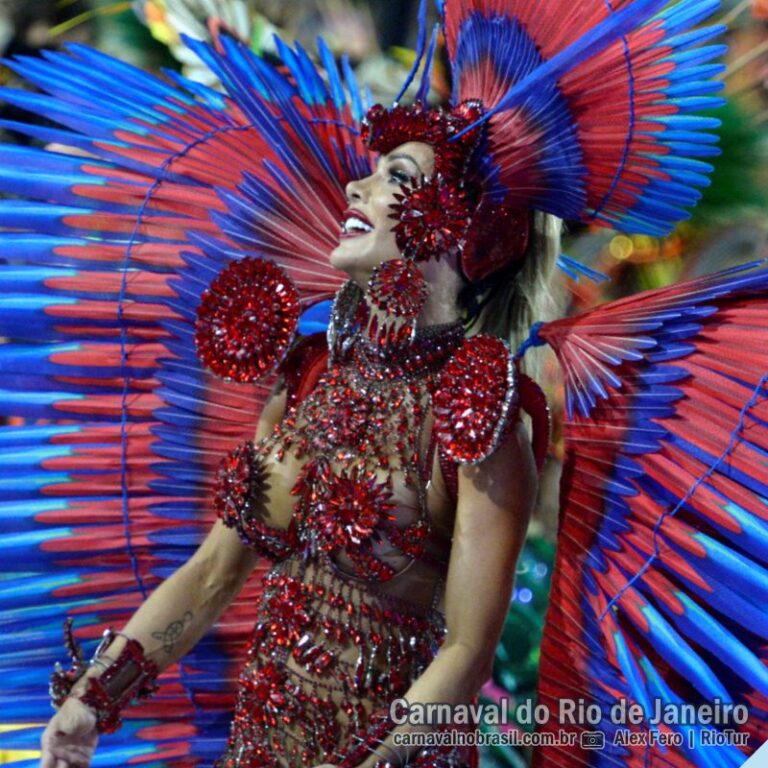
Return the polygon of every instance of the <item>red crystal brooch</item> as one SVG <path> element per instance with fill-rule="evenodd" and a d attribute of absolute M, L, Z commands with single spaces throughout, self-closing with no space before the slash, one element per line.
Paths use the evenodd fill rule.
<path fill-rule="evenodd" d="M 411 261 L 403 259 L 395 259 L 383 263 L 374 269 L 368 287 L 368 296 L 375 306 L 397 317 L 410 318 L 417 317 L 427 297 L 426 281 L 418 268 Z"/>
<path fill-rule="evenodd" d="M 409 259 L 395 259 L 383 263 L 374 269 L 368 285 L 367 296 L 372 305 L 385 313 L 384 318 L 372 312 L 367 322 L 366 332 L 370 340 L 382 348 L 410 342 L 415 334 L 415 322 L 426 300 L 428 293 L 426 282 L 418 267 Z"/>
<path fill-rule="evenodd" d="M 313 513 L 310 523 L 319 536 L 324 547 L 329 550 L 354 548 L 375 536 L 378 528 L 394 519 L 390 513 L 394 508 L 388 484 L 379 482 L 375 473 L 356 467 L 349 470 L 341 469 L 337 474 L 325 463 L 314 475 L 313 489 L 315 497 Z"/>
<path fill-rule="evenodd" d="M 286 272 L 270 261 L 250 257 L 246 257 L 232 263 L 220 273 L 204 293 L 197 311 L 195 340 L 198 356 L 205 366 L 223 378 L 243 382 L 255 381 L 275 367 L 285 355 L 294 338 L 300 310 L 298 295 Z"/>
<path fill-rule="evenodd" d="M 425 261 L 445 255 L 460 253 L 474 206 L 463 188 L 448 182 L 441 176 L 436 176 L 413 190 L 403 189 L 403 195 L 396 195 L 398 202 L 392 206 L 394 212 L 390 217 L 398 221 L 395 230 L 398 248 L 416 261 Z"/>
<path fill-rule="evenodd" d="M 292 493 L 302 497 L 297 511 L 302 515 L 310 535 L 322 549 L 328 552 L 344 552 L 354 564 L 356 574 L 362 578 L 386 580 L 394 575 L 392 568 L 380 560 L 374 553 L 373 544 L 395 527 L 396 519 L 392 512 L 396 508 L 391 496 L 390 481 L 381 482 L 375 473 L 360 467 L 335 471 L 326 460 L 315 460 L 306 466 Z"/>

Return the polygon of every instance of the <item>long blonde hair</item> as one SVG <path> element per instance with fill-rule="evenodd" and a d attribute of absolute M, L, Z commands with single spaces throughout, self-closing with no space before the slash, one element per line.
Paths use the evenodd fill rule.
<path fill-rule="evenodd" d="M 532 215 L 531 241 L 520 263 L 511 264 L 476 284 L 466 286 L 459 296 L 459 302 L 464 312 L 470 333 L 485 333 L 497 336 L 508 341 L 514 354 L 528 335 L 531 327 L 535 322 L 549 320 L 558 315 L 559 302 L 552 288 L 553 271 L 560 252 L 562 221 L 553 215 L 535 211 Z M 541 350 L 531 350 L 526 354 L 524 366 L 525 372 L 536 379 L 541 365 Z"/>

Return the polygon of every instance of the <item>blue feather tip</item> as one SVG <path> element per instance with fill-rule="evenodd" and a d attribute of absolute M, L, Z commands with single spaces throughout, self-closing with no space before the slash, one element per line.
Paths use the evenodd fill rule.
<path fill-rule="evenodd" d="M 557 266 L 567 275 L 576 282 L 579 282 L 582 276 L 596 283 L 602 283 L 610 281 L 610 277 L 599 271 L 592 269 L 561 253 L 557 260 Z"/>

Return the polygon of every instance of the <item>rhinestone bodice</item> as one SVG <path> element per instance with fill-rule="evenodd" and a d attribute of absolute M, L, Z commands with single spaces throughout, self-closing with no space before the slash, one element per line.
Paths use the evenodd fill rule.
<path fill-rule="evenodd" d="M 289 411 L 271 435 L 259 444 L 241 448 L 229 471 L 234 481 L 223 486 L 233 507 L 229 513 L 246 541 L 277 562 L 266 578 L 246 667 L 240 677 L 237 706 L 229 747 L 219 766 L 231 768 L 311 765 L 337 761 L 367 732 L 372 711 L 388 707 L 392 699 L 403 694 L 431 661 L 444 636 L 444 621 L 436 607 L 447 568 L 448 542 L 435 535 L 427 510 L 427 490 L 433 458 L 429 447 L 428 418 L 435 376 L 463 339 L 462 327 L 455 325 L 421 333 L 408 348 L 383 352 L 358 340 L 331 362 L 312 393 Z M 290 489 L 291 508 L 278 524 L 269 514 L 277 486 Z"/>
<path fill-rule="evenodd" d="M 436 547 L 426 506 L 426 491 L 433 459 L 425 430 L 436 374 L 463 338 L 461 326 L 453 325 L 423 333 L 399 355 L 389 350 L 386 358 L 376 349 L 361 342 L 347 350 L 347 354 L 331 363 L 312 393 L 297 406 L 290 408 L 272 434 L 256 446 L 246 445 L 231 454 L 230 482 L 222 485 L 220 504 L 231 506 L 229 515 L 247 542 L 276 561 L 299 551 L 305 556 L 322 551 L 329 555 L 341 570 L 354 577 L 387 582 L 416 558 L 434 561 Z M 273 513 L 275 506 L 283 506 L 282 515 Z M 282 486 L 283 498 L 278 500 L 278 486 Z"/>
<path fill-rule="evenodd" d="M 393 698 L 403 695 L 432 659 L 443 639 L 444 627 L 441 615 L 431 609 L 418 613 L 410 603 L 380 592 L 369 583 L 354 582 L 339 575 L 324 556 L 302 560 L 292 556 L 278 563 L 264 579 L 264 591 L 245 666 L 239 678 L 237 703 L 228 752 L 220 764 L 220 768 L 272 768 L 276 766 L 312 766 L 328 760 L 337 761 L 366 733 L 373 712 L 385 710 Z"/>

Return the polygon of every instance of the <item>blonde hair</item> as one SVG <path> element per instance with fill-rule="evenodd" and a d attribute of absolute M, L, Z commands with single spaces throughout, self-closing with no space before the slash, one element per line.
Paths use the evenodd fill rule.
<path fill-rule="evenodd" d="M 459 302 L 464 310 L 468 327 L 471 333 L 487 333 L 507 340 L 514 354 L 529 335 L 530 329 L 535 322 L 548 320 L 558 316 L 559 302 L 552 290 L 552 276 L 561 246 L 562 220 L 550 214 L 536 211 L 532 213 L 531 241 L 520 263 L 509 265 L 477 284 L 467 286 L 460 295 Z M 541 350 L 535 348 L 526 354 L 523 367 L 526 373 L 534 378 L 539 375 L 541 364 Z"/>

